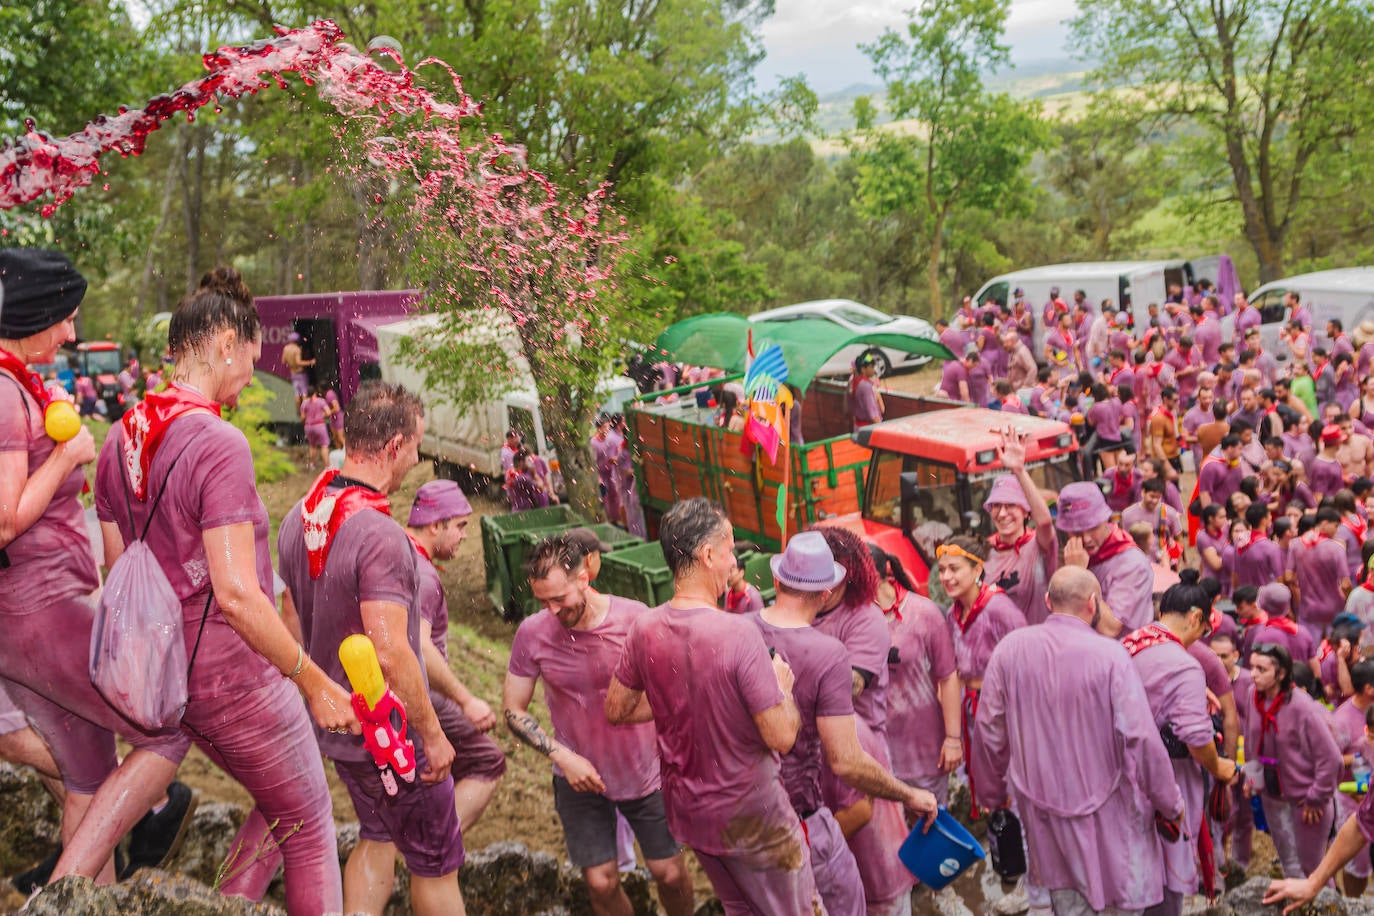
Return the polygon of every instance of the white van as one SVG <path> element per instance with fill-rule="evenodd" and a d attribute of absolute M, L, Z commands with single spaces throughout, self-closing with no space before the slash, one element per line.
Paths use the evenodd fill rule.
<path fill-rule="evenodd" d="M 1286 352 L 1278 337 L 1289 317 L 1284 304 L 1286 293 L 1298 292 L 1302 303 L 1308 306 L 1313 318 L 1313 345 L 1326 347 L 1330 344 L 1325 332 L 1327 321 L 1338 319 L 1347 334 L 1351 334 L 1362 321 L 1374 319 L 1374 267 L 1356 267 L 1315 272 L 1289 277 L 1261 285 L 1249 295 L 1249 302 L 1261 312 L 1263 345 L 1272 352 Z"/>
<path fill-rule="evenodd" d="M 1075 290 L 1083 290 L 1096 313 L 1101 301 L 1109 298 L 1118 310 L 1125 309 L 1133 314 L 1136 328 L 1148 326 L 1148 304 L 1164 304 L 1169 286 L 1191 286 L 1201 279 L 1210 279 L 1215 284 L 1222 266 L 1222 256 L 1218 255 L 1188 260 L 1121 261 L 1065 263 L 1025 269 L 998 276 L 986 282 L 973 297 L 978 306 L 991 299 L 1010 305 L 1015 289 L 1022 288 L 1035 316 L 1033 353 L 1040 354 L 1045 332 L 1040 316 L 1052 288 L 1058 287 L 1063 301 L 1071 303 Z"/>
<path fill-rule="evenodd" d="M 435 460 L 446 477 L 473 472 L 495 480 L 501 478 L 500 454 L 506 430 L 514 428 L 522 432 L 529 447 L 550 460 L 555 457 L 547 443 L 538 396 L 514 326 L 494 309 L 489 328 L 473 328 L 473 335 L 489 334 L 498 339 L 522 378 L 517 388 L 479 405 L 459 408 L 426 385 L 425 373 L 398 356 L 402 340 L 409 337 L 441 341 L 443 332 L 440 316 L 429 314 L 412 317 L 377 327 L 380 374 L 384 381 L 402 384 L 418 394 L 425 407 L 426 424 L 419 450 L 422 456 Z M 603 411 L 619 412 L 638 392 L 634 381 L 621 375 L 604 380 L 599 386 Z"/>

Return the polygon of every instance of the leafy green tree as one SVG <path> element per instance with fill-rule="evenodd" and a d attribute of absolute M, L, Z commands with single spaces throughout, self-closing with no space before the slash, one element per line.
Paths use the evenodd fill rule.
<path fill-rule="evenodd" d="M 888 109 L 895 118 L 915 120 L 913 129 L 900 133 L 888 127 L 875 128 L 871 103 L 855 107 L 860 133 L 854 145 L 860 178 L 858 196 L 862 212 L 881 221 L 903 214 L 916 220 L 928 249 L 926 267 L 930 312 L 937 317 L 943 313 L 942 268 L 950 221 L 964 210 L 985 209 L 1009 216 L 1026 211 L 1029 186 L 1026 167 L 1034 153 L 1048 138 L 1036 106 L 985 89 L 982 74 L 988 68 L 1008 63 L 1008 49 L 1001 42 L 1008 11 L 1008 0 L 925 0 L 911 14 L 904 35 L 889 28 L 875 43 L 862 47 L 886 85 Z"/>
<path fill-rule="evenodd" d="M 1198 176 L 1195 187 L 1204 203 L 1235 205 L 1264 282 L 1285 274 L 1290 230 L 1321 191 L 1309 183 L 1316 159 L 1333 145 L 1358 141 L 1368 146 L 1369 135 L 1361 101 L 1374 92 L 1374 77 L 1365 63 L 1374 55 L 1374 12 L 1363 0 L 1177 0 L 1166 5 L 1146 0 L 1081 0 L 1071 31 L 1077 47 L 1092 48 L 1104 63 L 1095 76 L 1131 105 L 1138 118 L 1153 118 L 1167 128 L 1176 128 L 1183 159 Z"/>
<path fill-rule="evenodd" d="M 1166 140 L 1151 135 L 1150 126 L 1119 107 L 1116 96 L 1099 96 L 1085 113 L 1060 119 L 1052 128 L 1056 141 L 1046 153 L 1045 172 L 1050 186 L 1061 195 L 1065 211 L 1062 216 L 1067 230 L 1064 255 L 1089 260 L 1104 260 L 1124 257 L 1137 250 L 1145 240 L 1137 227 L 1138 221 L 1161 201 L 1167 180 L 1165 166 Z"/>

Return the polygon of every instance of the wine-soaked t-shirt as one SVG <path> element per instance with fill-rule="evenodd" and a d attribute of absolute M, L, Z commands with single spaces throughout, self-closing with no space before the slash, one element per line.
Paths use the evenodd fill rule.
<path fill-rule="evenodd" d="M 436 567 L 429 559 L 417 554 L 417 570 L 419 598 L 422 620 L 428 621 L 431 626 L 430 640 L 446 661 L 448 657 L 448 628 L 449 620 L 445 593 Z"/>
<path fill-rule="evenodd" d="M 632 621 L 648 609 L 640 602 L 609 595 L 610 607 L 601 624 L 590 630 L 575 630 L 564 626 L 551 611 L 542 610 L 523 620 L 512 642 L 509 670 L 515 676 L 542 679 L 555 739 L 593 764 L 606 787 L 605 797 L 618 801 L 638 800 L 661 787 L 656 733 L 654 723 L 612 725 L 605 716 L 606 696 L 612 673 L 619 662 Z"/>
<path fill-rule="evenodd" d="M 853 702 L 855 713 L 864 719 L 880 738 L 886 739 L 887 693 L 889 676 L 887 663 L 891 644 L 891 637 L 882 611 L 874 602 L 858 607 L 843 605 L 817 618 L 813 624 L 814 628 L 838 640 L 848 652 L 851 667 L 863 672 L 867 680 L 865 688 Z"/>
<path fill-rule="evenodd" d="M 9 568 L 0 568 L 0 611 L 19 614 L 40 611 L 54 600 L 92 592 L 100 585 L 79 496 L 85 479 L 83 470 L 77 467 L 62 482 L 39 519 L 3 547 Z M 57 444 L 45 432 L 42 408 L 9 373 L 0 370 L 0 452 L 22 452 L 27 454 L 27 476 L 32 476 L 48 459 Z"/>
<path fill-rule="evenodd" d="M 631 624 L 623 654 L 613 674 L 628 689 L 646 692 L 657 728 L 663 788 L 669 828 L 675 838 L 699 852 L 719 856 L 765 854 L 786 867 L 798 867 L 804 858 L 798 821 L 781 780 L 779 755 L 766 745 L 752 716 L 778 706 L 784 699 L 761 633 L 748 619 L 709 607 L 682 609 L 664 605 L 640 614 Z"/>
<path fill-rule="evenodd" d="M 245 435 L 229 423 L 207 413 L 189 413 L 170 422 L 148 470 L 148 500 L 126 499 L 123 426 L 113 426 L 98 458 L 95 489 L 98 519 L 117 524 L 126 545 L 141 535 L 156 504 L 156 510 L 145 540 L 181 603 L 188 659 L 195 653 L 187 692 L 192 700 L 238 693 L 280 678 L 279 672 L 234 630 L 213 599 L 203 532 L 238 524 L 251 524 L 254 538 L 254 564 L 260 589 L 275 606 L 274 579 L 269 546 L 269 516 L 256 490 L 254 463 Z M 167 481 L 160 505 L 155 498 Z M 206 623 L 196 649 L 202 618 Z"/>
<path fill-rule="evenodd" d="M 938 685 L 956 670 L 952 637 L 944 616 L 933 602 L 919 595 L 908 593 L 899 609 L 888 619 L 895 654 L 890 659 L 888 742 L 895 776 L 909 782 L 918 782 L 939 775 L 939 755 L 945 736 L 944 717 L 938 694 Z"/>
<path fill-rule="evenodd" d="M 821 806 L 820 776 L 822 749 L 817 718 L 853 716 L 852 685 L 848 655 L 841 643 L 809 626 L 792 628 L 778 627 L 763 619 L 760 612 L 746 615 L 760 629 L 766 644 L 788 663 L 794 675 L 793 697 L 800 714 L 801 726 L 793 747 L 782 759 L 782 776 L 792 805 L 799 815 L 807 816 Z"/>
<path fill-rule="evenodd" d="M 331 543 L 323 571 L 318 579 L 311 579 L 302 523 L 302 503 L 296 503 L 283 519 L 278 538 L 280 573 L 292 594 L 300 619 L 305 649 L 326 674 L 346 689 L 352 690 L 337 653 L 344 637 L 365 632 L 360 607 L 364 601 L 388 602 L 407 608 L 406 641 L 425 672 L 419 637 L 422 614 L 417 566 L 418 555 L 403 528 L 389 516 L 372 509 L 360 510 L 341 523 Z M 372 759 L 359 736 L 332 734 L 315 726 L 321 753 L 332 760 L 360 763 Z M 420 749 L 423 741 L 413 728 L 406 735 Z"/>

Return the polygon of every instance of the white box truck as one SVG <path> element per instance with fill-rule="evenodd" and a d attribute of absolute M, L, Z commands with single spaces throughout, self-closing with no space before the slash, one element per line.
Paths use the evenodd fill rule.
<path fill-rule="evenodd" d="M 506 352 L 510 366 L 521 379 L 514 389 L 475 406 L 457 406 L 426 384 L 425 373 L 399 356 L 403 339 L 424 339 L 427 346 L 443 346 L 442 318 L 433 314 L 416 316 L 377 327 L 379 366 L 383 380 L 402 384 L 419 395 L 425 407 L 426 425 L 420 448 L 421 456 L 434 460 L 437 474 L 462 479 L 476 475 L 498 482 L 502 475 L 500 456 L 506 430 L 514 428 L 522 432 L 528 446 L 549 460 L 555 458 L 546 438 L 538 396 L 526 361 L 521 353 L 518 335 L 505 316 L 493 312 L 494 318 L 476 334 L 489 334 Z M 602 410 L 617 412 L 638 393 L 634 381 L 624 376 L 608 378 L 602 384 Z"/>

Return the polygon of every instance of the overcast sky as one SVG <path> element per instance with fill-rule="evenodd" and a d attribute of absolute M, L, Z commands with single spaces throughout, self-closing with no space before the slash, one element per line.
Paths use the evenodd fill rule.
<path fill-rule="evenodd" d="M 866 58 L 856 45 L 874 40 L 886 27 L 902 28 L 906 21 L 905 11 L 917 5 L 918 0 L 776 0 L 776 14 L 764 24 L 762 30 L 767 57 L 756 73 L 761 89 L 771 88 L 781 76 L 805 74 L 812 89 L 823 95 L 857 83 L 877 83 Z M 1066 30 L 1064 22 L 1074 14 L 1075 0 L 1012 0 L 1007 35 L 1014 61 L 1072 60 L 1065 46 Z"/>

